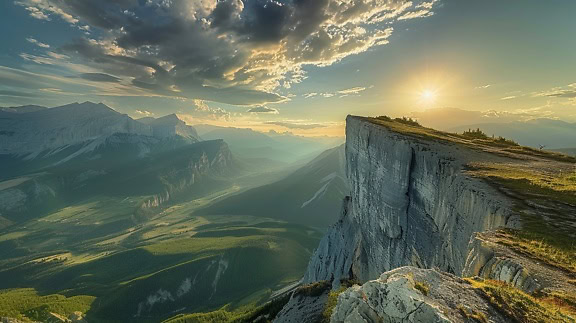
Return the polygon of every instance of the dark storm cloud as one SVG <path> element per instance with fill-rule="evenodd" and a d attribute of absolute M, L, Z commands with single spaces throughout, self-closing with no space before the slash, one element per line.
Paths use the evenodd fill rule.
<path fill-rule="evenodd" d="M 232 0 L 210 1 L 188 0 L 20 0 L 16 2 L 25 7 L 34 18 L 48 20 L 57 17 L 85 30 L 99 29 L 96 37 L 91 35 L 63 47 L 59 50 L 73 59 L 80 59 L 92 69 L 131 80 L 134 86 L 147 91 L 152 95 L 172 96 L 237 104 L 258 104 L 286 100 L 275 92 L 282 86 L 287 87 L 304 79 L 302 67 L 306 65 L 329 65 L 347 56 L 363 52 L 373 46 L 385 44 L 392 31 L 390 24 L 423 3 L 422 1 L 392 0 Z"/>

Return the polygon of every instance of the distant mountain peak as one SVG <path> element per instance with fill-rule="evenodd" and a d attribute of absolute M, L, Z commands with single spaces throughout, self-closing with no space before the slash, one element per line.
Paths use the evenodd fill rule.
<path fill-rule="evenodd" d="M 186 123 L 175 114 L 170 114 L 156 119 L 153 122 L 153 123 L 158 124 L 169 124 Z"/>

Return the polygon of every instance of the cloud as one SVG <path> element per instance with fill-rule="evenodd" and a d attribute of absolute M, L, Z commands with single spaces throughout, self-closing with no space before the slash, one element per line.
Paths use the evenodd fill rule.
<path fill-rule="evenodd" d="M 507 97 L 503 97 L 499 100 L 510 100 L 515 99 L 518 97 L 516 96 L 505 96 Z"/>
<path fill-rule="evenodd" d="M 149 111 L 143 110 L 135 110 L 136 113 L 142 116 L 147 117 L 153 117 L 154 115 L 155 114 Z"/>
<path fill-rule="evenodd" d="M 7 96 L 14 97 L 29 98 L 38 97 L 38 95 L 34 93 L 24 92 L 21 91 L 5 90 L 0 89 L 0 96 Z"/>
<path fill-rule="evenodd" d="M 115 75 L 119 78 L 133 80 L 131 86 L 151 95 L 205 100 L 240 105 L 253 105 L 280 102 L 288 99 L 278 93 L 306 79 L 305 66 L 328 66 L 347 57 L 364 52 L 373 47 L 387 44 L 395 21 L 430 16 L 436 1 L 380 0 L 230 0 L 212 1 L 190 0 L 57 0 L 20 0 L 15 3 L 24 7 L 34 18 L 46 20 L 62 20 L 89 33 L 86 37 L 77 40 L 59 49 L 56 53 L 69 56 L 70 60 L 79 61 L 97 72 Z"/>
<path fill-rule="evenodd" d="M 576 98 L 576 83 L 572 83 L 574 84 L 571 84 L 566 87 L 558 87 L 547 91 L 536 93 L 535 96 L 543 96 L 547 97 L 564 98 L 572 99 Z"/>
<path fill-rule="evenodd" d="M 221 108 L 214 108 L 209 106 L 205 101 L 201 100 L 194 100 L 194 106 L 189 110 L 185 110 L 184 112 L 195 119 L 206 120 L 229 120 L 231 116 L 230 112 L 227 111 Z"/>
<path fill-rule="evenodd" d="M 26 38 L 27 41 L 38 46 L 42 48 L 50 48 L 50 45 L 40 42 L 37 40 L 33 38 L 29 37 L 30 38 Z"/>
<path fill-rule="evenodd" d="M 475 89 L 486 89 L 492 86 L 490 85 L 492 84 L 485 84 L 487 85 L 483 85 L 475 87 Z"/>
<path fill-rule="evenodd" d="M 421 10 L 408 12 L 399 17 L 398 20 L 403 20 L 419 18 L 428 17 L 434 14 L 428 9 L 423 9 Z"/>
<path fill-rule="evenodd" d="M 361 92 L 365 91 L 367 89 L 364 87 L 354 87 L 348 89 L 337 91 L 338 94 L 349 95 L 358 94 Z"/>
<path fill-rule="evenodd" d="M 354 88 L 350 88 L 337 91 L 333 92 L 325 92 L 321 93 L 315 92 L 307 93 L 302 96 L 305 98 L 322 97 L 327 98 L 336 96 L 343 97 L 351 95 L 357 95 L 367 89 L 366 87 L 352 87 Z"/>
<path fill-rule="evenodd" d="M 247 112 L 252 113 L 266 113 L 277 114 L 279 113 L 277 109 L 271 108 L 264 106 L 257 106 L 259 107 L 255 107 L 248 110 Z"/>
<path fill-rule="evenodd" d="M 299 122 L 283 121 L 268 121 L 270 122 L 265 122 L 265 124 L 282 126 L 283 127 L 291 129 L 300 129 L 304 130 L 311 129 L 322 128 L 327 127 L 326 125 L 317 123 L 303 123 Z"/>
<path fill-rule="evenodd" d="M 114 76 L 108 74 L 100 73 L 84 73 L 79 76 L 80 77 L 87 80 L 97 82 L 111 82 L 115 83 L 120 82 L 120 79 Z"/>

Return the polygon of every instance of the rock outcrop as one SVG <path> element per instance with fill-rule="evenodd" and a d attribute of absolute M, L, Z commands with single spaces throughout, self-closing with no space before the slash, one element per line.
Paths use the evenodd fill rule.
<path fill-rule="evenodd" d="M 424 323 L 435 322 L 469 322 L 480 321 L 489 317 L 491 322 L 509 322 L 509 318 L 502 316 L 485 297 L 480 294 L 467 282 L 453 275 L 429 269 L 421 269 L 410 267 L 402 267 L 383 274 L 377 279 L 367 282 L 361 286 L 353 286 L 341 294 L 331 317 L 331 322 L 420 322 Z M 470 319 L 477 316 L 477 320 Z"/>

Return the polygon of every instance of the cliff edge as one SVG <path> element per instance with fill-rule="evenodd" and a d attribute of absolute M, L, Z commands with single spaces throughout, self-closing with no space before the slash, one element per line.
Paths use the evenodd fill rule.
<path fill-rule="evenodd" d="M 572 322 L 576 316 L 576 249 L 573 243 L 576 233 L 576 160 L 569 156 L 522 147 L 507 139 L 488 137 L 480 131 L 470 131 L 463 134 L 450 134 L 423 127 L 410 119 L 370 118 L 347 116 L 346 164 L 351 195 L 344 199 L 340 220 L 330 228 L 311 260 L 304 278 L 305 283 L 331 280 L 333 292 L 341 292 L 335 308 L 326 311 L 334 322 L 408 321 L 412 322 L 483 321 L 483 317 L 495 322 L 565 321 Z M 415 304 L 414 277 L 418 277 L 430 289 Z M 400 295 L 392 300 L 389 290 Z M 356 286 L 346 289 L 341 284 L 348 286 L 355 281 Z M 523 306 L 537 311 L 522 310 Z M 465 280 L 458 277 L 476 277 Z"/>

